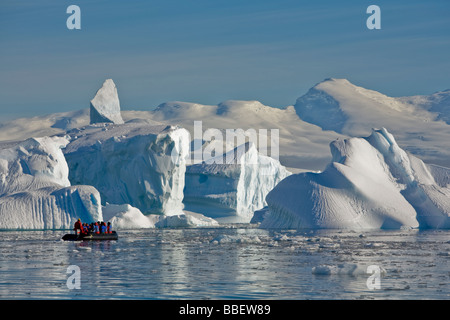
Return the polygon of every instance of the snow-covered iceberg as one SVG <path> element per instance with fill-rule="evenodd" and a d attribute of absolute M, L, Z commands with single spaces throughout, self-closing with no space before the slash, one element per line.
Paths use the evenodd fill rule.
<path fill-rule="evenodd" d="M 322 173 L 303 173 L 292 175 L 283 180 L 267 195 L 268 210 L 260 227 L 303 228 L 347 228 L 354 229 L 377 228 L 399 228 L 403 227 L 418 228 L 450 228 L 450 169 L 427 164 L 400 148 L 391 134 L 384 128 L 380 130 L 374 130 L 368 138 L 352 138 L 334 141 L 330 145 L 333 160 Z"/>
<path fill-rule="evenodd" d="M 267 194 L 279 182 L 290 174 L 278 161 L 267 156 L 260 154 L 253 143 L 248 142 L 226 153 L 201 164 L 192 165 L 187 167 L 184 194 L 184 200 L 187 210 L 198 212 L 210 217 L 217 218 L 232 217 L 232 219 L 223 219 L 236 222 L 249 222 L 255 210 L 260 209 L 266 205 L 265 198 Z"/>
<path fill-rule="evenodd" d="M 186 165 L 186 158 L 189 152 L 189 132 L 182 128 L 167 126 L 152 126 L 146 123 L 130 122 L 121 125 L 107 124 L 98 124 L 68 131 L 71 141 L 64 150 L 65 155 L 70 169 L 69 178 L 72 184 L 86 184 L 94 186 L 100 192 L 103 203 L 118 204 L 128 204 L 139 209 L 145 214 L 154 213 L 168 215 L 176 215 L 181 213 L 183 208 L 182 204 Z"/>
<path fill-rule="evenodd" d="M 120 108 L 120 104 L 117 89 L 115 84 L 112 79 L 106 79 L 102 86 L 97 92 L 95 96 L 90 103 L 90 124 L 101 123 L 111 123 L 120 124 L 124 123 L 121 115 Z"/>
<path fill-rule="evenodd" d="M 31 138 L 21 142 L 6 143 L 0 144 L 0 229 L 64 229 L 71 228 L 76 219 L 80 218 L 87 222 L 101 220 L 102 216 L 100 194 L 94 187 L 83 185 L 71 186 L 68 177 L 68 167 L 61 149 L 67 145 L 68 139 L 61 137 L 44 137 L 42 138 Z"/>

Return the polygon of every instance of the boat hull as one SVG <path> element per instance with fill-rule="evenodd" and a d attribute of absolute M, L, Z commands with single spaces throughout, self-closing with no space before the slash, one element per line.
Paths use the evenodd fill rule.
<path fill-rule="evenodd" d="M 105 234 L 101 234 L 89 233 L 85 235 L 69 234 L 64 235 L 61 240 L 68 241 L 82 241 L 103 240 L 118 240 L 118 234 L 114 231 L 111 232 L 113 233 Z"/>

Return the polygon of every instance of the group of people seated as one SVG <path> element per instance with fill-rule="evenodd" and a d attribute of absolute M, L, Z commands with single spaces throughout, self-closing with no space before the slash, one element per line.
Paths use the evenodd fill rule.
<path fill-rule="evenodd" d="M 87 224 L 89 223 L 82 223 L 80 218 L 75 222 L 74 229 L 77 234 L 79 229 L 81 235 L 82 234 L 86 234 L 90 233 L 101 234 L 111 234 L 112 232 L 112 227 L 110 222 L 107 223 L 98 221 L 98 222 Z"/>

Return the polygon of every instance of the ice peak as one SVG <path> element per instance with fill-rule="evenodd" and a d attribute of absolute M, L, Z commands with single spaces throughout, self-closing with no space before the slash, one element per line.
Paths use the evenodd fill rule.
<path fill-rule="evenodd" d="M 321 82 L 318 85 L 322 83 L 329 82 L 333 82 L 339 84 L 353 84 L 350 81 L 344 78 L 336 78 L 330 77 L 325 79 Z"/>
<path fill-rule="evenodd" d="M 397 142 L 396 142 L 394 137 L 387 129 L 383 127 L 384 128 L 378 129 L 373 128 L 372 130 L 372 134 L 369 138 L 369 140 L 377 135 L 378 135 L 382 136 L 387 143 L 391 146 L 397 145 Z"/>
<path fill-rule="evenodd" d="M 255 111 L 258 111 L 263 109 L 267 106 L 264 106 L 261 102 L 254 100 L 227 100 L 222 102 L 218 104 L 217 114 L 221 115 L 230 112 Z"/>
<path fill-rule="evenodd" d="M 124 122 L 121 116 L 120 109 L 120 104 L 119 100 L 116 86 L 112 79 L 106 79 L 101 88 L 97 92 L 95 96 L 90 103 L 90 124 L 101 123 L 106 123 L 123 124 Z"/>

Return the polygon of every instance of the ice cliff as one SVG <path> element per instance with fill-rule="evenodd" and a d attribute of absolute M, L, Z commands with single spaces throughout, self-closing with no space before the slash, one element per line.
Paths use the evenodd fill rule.
<path fill-rule="evenodd" d="M 155 126 L 138 122 L 132 122 L 119 125 L 109 124 L 97 124 L 73 130 L 67 133 L 71 137 L 71 141 L 64 150 L 70 171 L 69 178 L 73 184 L 86 184 L 94 186 L 100 192 L 103 203 L 118 204 L 128 204 L 141 210 L 144 214 L 155 213 L 167 215 L 176 215 L 182 212 L 183 189 L 185 180 L 186 160 L 189 151 L 189 133 L 185 129 L 163 125 Z"/>
<path fill-rule="evenodd" d="M 112 79 L 106 79 L 101 88 L 97 92 L 95 96 L 90 103 L 90 124 L 101 123 L 111 123 L 120 124 L 124 123 L 124 122 L 121 116 L 120 108 L 120 104 L 118 94 L 116 86 Z"/>
<path fill-rule="evenodd" d="M 44 137 L 42 138 L 31 138 L 21 142 L 6 143 L 0 144 L 0 229 L 60 229 L 71 228 L 77 218 L 82 218 L 85 222 L 101 220 L 102 216 L 99 193 L 94 187 L 83 185 L 71 186 L 68 177 L 68 167 L 61 149 L 67 145 L 68 139 L 61 137 Z"/>
<path fill-rule="evenodd" d="M 391 134 L 384 128 L 380 130 L 374 130 L 368 138 L 352 138 L 334 141 L 330 145 L 333 160 L 322 173 L 302 173 L 289 176 L 278 184 L 267 196 L 268 210 L 260 227 L 303 228 L 344 228 L 348 229 L 417 227 L 422 228 L 450 228 L 450 169 L 427 164 L 400 148 Z"/>
<path fill-rule="evenodd" d="M 267 156 L 260 154 L 254 144 L 248 142 L 230 151 L 231 155 L 224 154 L 201 164 L 192 165 L 187 167 L 185 188 L 184 193 L 186 209 L 202 213 L 207 216 L 215 218 L 234 217 L 231 221 L 242 222 L 249 222 L 255 210 L 260 209 L 266 205 L 265 198 L 268 192 L 279 182 L 290 174 L 278 161 Z"/>

